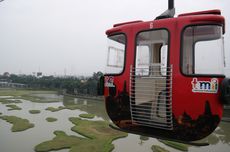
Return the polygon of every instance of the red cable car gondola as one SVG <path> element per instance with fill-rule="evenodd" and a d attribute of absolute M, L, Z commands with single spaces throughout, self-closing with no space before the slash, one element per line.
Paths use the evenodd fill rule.
<path fill-rule="evenodd" d="M 115 24 L 112 29 L 105 31 L 108 37 L 109 45 L 108 49 L 107 72 L 101 80 L 99 87 L 99 92 L 105 96 L 106 111 L 113 122 L 122 130 L 133 133 L 179 141 L 193 141 L 201 139 L 207 136 L 215 130 L 221 120 L 223 111 L 223 103 L 230 102 L 230 81 L 224 76 L 224 62 L 223 35 L 225 32 L 225 19 L 221 14 L 220 10 L 213 10 L 182 14 L 177 17 L 173 17 L 175 13 L 174 4 L 174 0 L 169 0 L 169 9 L 154 20 L 145 22 L 141 21 L 137 21 Z"/>

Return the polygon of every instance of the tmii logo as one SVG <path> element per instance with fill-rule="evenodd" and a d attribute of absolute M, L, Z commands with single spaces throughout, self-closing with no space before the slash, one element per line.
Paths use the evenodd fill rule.
<path fill-rule="evenodd" d="M 217 93 L 218 91 L 218 79 L 214 78 L 210 80 L 212 81 L 198 81 L 197 78 L 193 78 L 192 83 L 191 81 L 192 87 L 192 92 L 207 93 Z"/>

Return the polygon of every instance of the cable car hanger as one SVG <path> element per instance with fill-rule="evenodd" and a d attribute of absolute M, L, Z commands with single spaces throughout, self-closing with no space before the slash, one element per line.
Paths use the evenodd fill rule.
<path fill-rule="evenodd" d="M 225 77 L 224 70 L 224 63 L 223 36 L 225 32 L 225 20 L 220 10 L 212 10 L 188 13 L 175 16 L 174 0 L 168 0 L 168 9 L 163 13 L 151 21 L 134 21 L 116 24 L 110 29 L 105 32 L 108 38 L 108 52 L 106 68 L 106 73 L 100 79 L 98 86 L 98 95 L 104 95 L 106 108 L 109 117 L 116 126 L 111 125 L 112 128 L 131 133 L 175 141 L 192 145 L 201 146 L 207 145 L 209 143 L 196 143 L 195 141 L 205 138 L 213 132 L 221 121 L 223 113 L 223 104 L 230 104 L 230 79 Z"/>

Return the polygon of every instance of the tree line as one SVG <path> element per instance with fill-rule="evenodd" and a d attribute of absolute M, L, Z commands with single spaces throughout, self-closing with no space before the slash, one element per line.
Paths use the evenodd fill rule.
<path fill-rule="evenodd" d="M 13 83 L 18 83 L 25 84 L 28 88 L 39 89 L 49 89 L 64 90 L 66 93 L 71 94 L 82 94 L 93 95 L 93 96 L 97 95 L 97 83 L 99 79 L 103 74 L 102 72 L 94 72 L 92 76 L 86 77 L 82 76 L 80 77 L 68 76 L 62 77 L 46 76 L 38 77 L 31 75 L 19 75 L 11 74 L 8 76 L 0 75 L 0 80 L 2 80 Z"/>

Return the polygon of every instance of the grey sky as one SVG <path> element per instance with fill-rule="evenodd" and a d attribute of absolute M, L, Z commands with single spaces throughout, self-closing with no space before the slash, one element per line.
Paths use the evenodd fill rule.
<path fill-rule="evenodd" d="M 34 72 L 40 71 L 47 75 L 53 74 L 62 75 L 65 73 L 69 75 L 90 75 L 94 72 L 99 71 L 104 71 L 106 59 L 106 48 L 107 42 L 105 32 L 107 29 L 111 28 L 113 24 L 135 20 L 141 20 L 148 21 L 153 19 L 167 9 L 167 0 L 142 0 L 140 1 L 126 0 L 53 0 L 6 0 L 0 3 L 0 73 L 7 72 L 19 74 L 22 73 L 30 74 Z M 230 12 L 229 8 L 230 4 L 230 0 L 175 0 L 176 14 L 187 12 L 214 9 L 221 9 L 226 21 L 225 47 L 227 59 L 227 68 L 230 68 L 230 42 L 230 34 L 229 30 L 230 24 Z"/>

